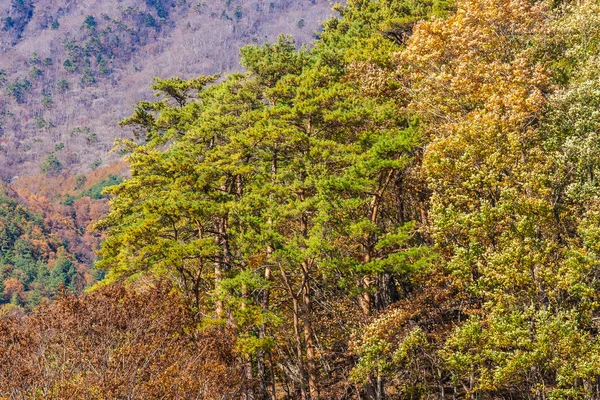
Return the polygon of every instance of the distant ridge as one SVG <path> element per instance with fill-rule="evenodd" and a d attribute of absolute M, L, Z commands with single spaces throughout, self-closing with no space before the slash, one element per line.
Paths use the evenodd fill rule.
<path fill-rule="evenodd" d="M 153 77 L 179 76 L 187 78 L 202 74 L 239 70 L 238 57 L 239 48 L 247 44 L 272 41 L 280 34 L 292 34 L 300 44 L 310 42 L 323 21 L 333 14 L 329 0 L 294 1 L 290 0 L 232 0 L 210 1 L 170 0 L 8 0 L 0 3 L 0 180 L 9 181 L 15 177 L 39 173 L 43 165 L 49 160 L 74 173 L 86 173 L 105 163 L 115 160 L 118 156 L 109 154 L 115 138 L 129 136 L 129 132 L 117 126 L 118 121 L 129 114 L 137 101 L 153 97 L 149 86 Z"/>

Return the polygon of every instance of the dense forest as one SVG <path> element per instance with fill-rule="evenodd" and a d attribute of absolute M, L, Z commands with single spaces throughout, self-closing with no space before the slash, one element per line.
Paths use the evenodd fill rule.
<path fill-rule="evenodd" d="M 128 173 L 119 153 L 111 151 L 115 138 L 130 137 L 130 129 L 118 127 L 118 121 L 128 115 L 138 101 L 154 98 L 149 83 L 154 75 L 169 76 L 176 74 L 187 77 L 224 71 L 239 70 L 239 47 L 243 44 L 275 40 L 280 32 L 293 33 L 300 45 L 314 39 L 321 20 L 334 13 L 326 0 L 298 2 L 290 0 L 252 1 L 226 0 L 203 2 L 184 0 L 122 0 L 109 2 L 102 0 L 0 0 L 0 185 L 9 185 L 7 189 L 0 188 L 7 198 L 40 220 L 43 234 L 33 241 L 22 233 L 28 230 L 24 222 L 20 232 L 6 231 L 7 240 L 0 250 L 0 312 L 20 313 L 33 307 L 45 298 L 54 298 L 60 284 L 79 291 L 95 282 L 103 273 L 92 269 L 100 237 L 91 227 L 104 216 L 108 208 L 102 189 L 118 182 Z M 48 281 L 44 267 L 51 273 L 59 252 L 69 260 L 68 278 Z M 12 210 L 0 214 L 0 227 L 19 217 Z M 8 279 L 9 289 L 4 293 L 3 285 Z M 12 253 L 25 258 L 16 261 Z"/>
<path fill-rule="evenodd" d="M 45 299 L 52 299 L 64 289 L 78 293 L 94 284 L 104 273 L 93 268 L 102 234 L 92 228 L 94 223 L 105 216 L 108 210 L 107 195 L 103 194 L 103 189 L 121 182 L 127 170 L 126 163 L 119 163 L 100 168 L 87 175 L 74 176 L 68 173 L 36 175 L 21 178 L 9 186 L 0 187 L 0 315 L 7 314 L 19 315 L 32 310 Z"/>
<path fill-rule="evenodd" d="M 115 144 L 129 166 L 131 175 L 101 191 L 109 200 L 108 214 L 94 227 L 101 240 L 95 267 L 106 276 L 79 298 L 67 290 L 73 279 L 56 284 L 50 268 L 37 273 L 57 287 L 56 301 L 43 303 L 25 315 L 8 315 L 0 320 L 0 394 L 14 398 L 99 399 L 372 399 L 600 399 L 600 186 L 597 179 L 600 167 L 600 3 L 596 0 L 351 0 L 336 7 L 339 17 L 327 21 L 314 44 L 298 48 L 292 37 L 282 35 L 276 42 L 241 48 L 242 73 L 154 80 L 155 101 L 142 101 L 121 124 L 131 128 L 136 137 Z M 31 241 L 48 234 L 39 218 L 8 199 L 0 201 L 0 212 L 14 215 L 0 240 Z M 18 290 L 5 284 L 5 301 L 18 301 Z M 67 264 L 56 243 L 56 256 L 40 261 Z M 73 205 L 92 193 L 80 191 L 67 199 Z M 24 256 L 19 252 L 7 256 L 16 267 Z"/>

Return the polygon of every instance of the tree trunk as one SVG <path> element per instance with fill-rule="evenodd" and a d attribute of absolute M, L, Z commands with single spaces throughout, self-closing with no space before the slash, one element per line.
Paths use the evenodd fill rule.
<path fill-rule="evenodd" d="M 252 361 L 252 357 L 249 355 L 245 361 L 245 367 L 244 365 L 245 370 L 246 380 L 246 391 L 245 400 L 255 400 L 254 385 L 254 378 Z"/>
<path fill-rule="evenodd" d="M 246 389 L 245 400 L 255 400 L 254 383 L 254 374 L 252 360 L 252 355 L 249 354 L 245 360 L 244 364 L 246 385 Z M 245 301 L 248 296 L 248 290 L 246 284 L 242 284 L 241 290 L 242 298 L 241 309 L 245 311 L 246 307 Z"/>
<path fill-rule="evenodd" d="M 223 273 L 221 264 L 218 260 L 215 264 L 214 275 L 214 281 L 215 289 L 219 289 L 223 277 Z M 222 300 L 219 298 L 218 294 L 215 300 L 215 310 L 217 318 L 224 318 L 225 316 L 224 308 Z"/>
<path fill-rule="evenodd" d="M 228 226 L 227 215 L 221 218 L 218 224 L 218 237 L 217 239 L 222 249 L 222 253 L 220 259 L 215 262 L 215 289 L 218 290 L 223 279 L 223 275 L 224 267 L 227 267 L 231 265 L 231 256 L 229 247 L 229 243 L 227 235 Z M 225 318 L 225 313 L 223 304 L 218 295 L 215 301 L 215 309 L 218 318 Z"/>
<path fill-rule="evenodd" d="M 377 382 L 376 399 L 379 400 L 385 400 L 385 396 L 384 381 L 382 376 L 378 372 L 377 378 Z"/>
<path fill-rule="evenodd" d="M 310 287 L 308 282 L 308 276 L 305 276 L 305 282 L 302 299 L 303 303 L 302 317 L 304 336 L 304 340 L 306 344 L 306 351 L 307 367 L 309 390 L 311 400 L 315 400 L 319 398 L 318 381 L 316 370 L 316 357 L 314 337 L 312 322 L 312 301 L 310 295 Z M 308 271 L 308 265 L 305 261 L 303 264 L 303 268 L 306 274 Z"/>
<path fill-rule="evenodd" d="M 292 301 L 293 309 L 293 326 L 295 338 L 296 352 L 300 382 L 301 396 L 301 400 L 310 400 L 310 395 L 308 391 L 306 368 L 304 362 L 304 357 L 302 349 L 302 337 L 300 331 L 300 309 L 297 298 L 282 265 L 279 263 L 279 268 L 285 286 Z"/>
<path fill-rule="evenodd" d="M 268 355 L 270 359 L 270 354 L 260 349 L 257 354 L 257 368 L 259 377 L 260 391 L 259 395 L 261 399 L 265 399 L 269 398 L 273 400 L 276 400 L 275 384 L 272 370 L 271 374 L 267 375 L 267 371 L 265 359 Z M 262 293 L 262 309 L 265 313 L 269 311 L 270 294 L 270 290 L 267 286 Z M 271 268 L 269 264 L 266 265 L 264 274 L 265 282 L 271 282 Z M 264 339 L 266 338 L 266 327 L 263 323 L 259 328 L 259 338 Z M 269 245 L 267 252 L 269 256 L 272 254 L 272 249 Z M 269 393 L 269 386 L 271 389 L 271 393 Z M 271 260 L 267 260 L 268 263 Z M 273 380 L 270 383 L 269 380 Z"/>
<path fill-rule="evenodd" d="M 310 400 L 310 395 L 307 386 L 307 378 L 306 369 L 304 363 L 304 356 L 302 350 L 302 346 L 299 323 L 299 312 L 298 301 L 295 299 L 293 299 L 293 308 L 294 312 L 293 319 L 294 331 L 296 338 L 296 349 L 298 360 L 298 366 L 300 378 L 301 396 L 301 400 Z"/>
<path fill-rule="evenodd" d="M 382 199 L 395 173 L 393 168 L 380 176 L 380 185 L 377 193 L 372 196 L 370 204 L 370 212 L 369 219 L 376 226 L 378 221 Z M 370 317 L 372 312 L 373 302 L 372 296 L 370 292 L 373 284 L 372 280 L 368 277 L 362 277 L 359 283 L 359 287 L 362 292 L 359 298 L 359 304 L 363 313 L 366 318 Z M 370 376 L 364 388 L 365 393 L 367 400 L 383 400 L 385 397 L 385 391 L 383 378 L 378 372 L 376 377 Z M 378 239 L 375 234 L 370 234 L 365 239 L 363 259 L 363 264 L 367 264 L 371 262 L 374 254 L 374 250 Z"/>

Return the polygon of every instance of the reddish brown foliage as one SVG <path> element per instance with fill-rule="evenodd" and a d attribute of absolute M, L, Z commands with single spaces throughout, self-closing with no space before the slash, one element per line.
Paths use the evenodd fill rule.
<path fill-rule="evenodd" d="M 41 306 L 35 313 L 21 318 L 9 317 L 0 319 L 0 395 L 15 398 L 90 399 L 153 399 L 230 399 L 239 397 L 240 377 L 238 361 L 233 352 L 235 343 L 232 336 L 225 329 L 198 330 L 195 316 L 169 284 L 160 283 L 136 290 L 114 285 L 80 297 L 64 296 L 52 303 Z"/>

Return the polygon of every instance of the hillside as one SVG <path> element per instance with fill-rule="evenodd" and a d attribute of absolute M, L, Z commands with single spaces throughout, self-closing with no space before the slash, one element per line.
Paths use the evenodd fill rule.
<path fill-rule="evenodd" d="M 121 162 L 96 169 L 86 176 L 82 175 L 63 174 L 42 176 L 34 175 L 20 178 L 7 187 L 0 186 L 0 313 L 30 311 L 45 298 L 53 298 L 62 288 L 79 293 L 102 276 L 91 269 L 101 238 L 100 233 L 93 230 L 92 225 L 106 214 L 108 207 L 106 197 L 102 193 L 103 188 L 121 182 L 127 170 L 126 164 Z"/>
<path fill-rule="evenodd" d="M 332 14 L 330 1 L 324 0 L 299 1 L 287 0 L 224 0 L 212 1 L 172 0 L 82 0 L 7 0 L 0 3 L 0 179 L 8 181 L 17 176 L 64 170 L 79 174 L 86 173 L 102 164 L 116 160 L 118 156 L 109 154 L 116 137 L 130 137 L 130 131 L 117 127 L 117 122 L 129 113 L 136 101 L 153 98 L 149 85 L 154 77 L 179 76 L 189 78 L 202 74 L 224 73 L 239 70 L 239 48 L 244 45 L 271 41 L 281 34 L 291 34 L 301 43 L 311 42 L 322 21 Z"/>

